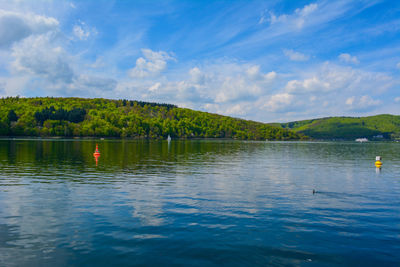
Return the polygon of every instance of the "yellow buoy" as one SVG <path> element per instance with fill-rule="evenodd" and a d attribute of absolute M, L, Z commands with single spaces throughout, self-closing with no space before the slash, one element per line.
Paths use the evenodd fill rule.
<path fill-rule="evenodd" d="M 381 168 L 382 164 L 381 160 L 383 159 L 379 156 L 378 157 L 377 155 L 375 164 L 376 168 Z"/>

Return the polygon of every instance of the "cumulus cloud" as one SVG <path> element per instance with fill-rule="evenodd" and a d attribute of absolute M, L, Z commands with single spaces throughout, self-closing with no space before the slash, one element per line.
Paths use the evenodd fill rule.
<path fill-rule="evenodd" d="M 367 91 L 375 91 L 379 90 L 383 91 L 393 85 L 393 79 L 389 76 L 381 73 L 369 72 L 356 69 L 349 67 L 344 67 L 326 62 L 314 71 L 304 74 L 306 78 L 299 80 L 292 80 L 287 82 L 285 89 L 288 92 L 297 94 L 301 94 L 310 92 L 315 93 L 325 93 L 330 92 L 335 93 L 339 91 L 355 92 L 360 90 Z"/>
<path fill-rule="evenodd" d="M 248 105 L 247 103 L 242 103 L 244 104 L 238 103 L 240 104 L 237 104 L 230 106 L 227 107 L 224 113 L 227 115 L 246 115 L 247 111 L 249 110 Z"/>
<path fill-rule="evenodd" d="M 195 68 L 190 69 L 189 73 L 192 82 L 199 85 L 203 85 L 204 84 L 206 80 L 206 75 L 197 67 L 193 67 Z"/>
<path fill-rule="evenodd" d="M 358 113 L 372 110 L 382 105 L 382 101 L 371 97 L 371 93 L 378 95 L 392 87 L 396 84 L 392 77 L 379 72 L 370 72 L 347 66 L 342 66 L 327 62 L 296 73 L 296 79 L 287 79 L 288 76 L 279 74 L 274 71 L 263 71 L 260 65 L 221 60 L 213 63 L 195 66 L 184 72 L 174 81 L 165 76 L 152 77 L 148 79 L 133 79 L 130 84 L 121 84 L 116 87 L 121 95 L 131 94 L 132 97 L 148 101 L 169 102 L 183 106 L 228 115 L 244 117 L 260 120 L 265 120 L 265 116 L 284 118 L 302 117 L 327 116 L 331 114 L 341 114 L 346 115 L 345 111 Z"/>
<path fill-rule="evenodd" d="M 10 47 L 13 43 L 17 42 L 31 35 L 36 34 L 41 34 L 58 29 L 59 23 L 55 18 L 31 14 L 26 14 L 8 11 L 0 9 L 0 48 L 6 48 Z"/>
<path fill-rule="evenodd" d="M 283 51 L 285 56 L 289 58 L 290 60 L 295 61 L 307 61 L 309 58 L 309 56 L 293 50 L 289 50 L 285 49 Z"/>
<path fill-rule="evenodd" d="M 370 96 L 368 95 L 364 95 L 360 97 L 354 96 L 347 98 L 345 103 L 348 107 L 350 110 L 361 111 L 369 110 L 374 107 L 378 106 L 383 103 L 378 99 L 374 99 Z"/>
<path fill-rule="evenodd" d="M 89 94 L 101 95 L 104 93 L 109 92 L 115 89 L 117 84 L 116 80 L 109 78 L 105 78 L 98 75 L 92 75 L 78 72 L 74 69 L 73 65 L 74 58 L 63 48 L 61 40 L 58 40 L 58 35 L 51 32 L 43 34 L 32 35 L 18 42 L 12 46 L 12 56 L 14 60 L 11 64 L 12 70 L 17 77 L 24 77 L 26 82 L 34 82 L 42 91 L 46 91 L 52 93 L 57 93 L 65 95 L 79 95 L 86 96 Z M 16 84 L 15 91 L 24 86 L 23 84 Z"/>
<path fill-rule="evenodd" d="M 250 66 L 246 68 L 245 73 L 246 73 L 248 78 L 253 81 L 262 81 L 266 82 L 274 80 L 277 76 L 277 73 L 273 71 L 266 73 L 262 73 L 260 70 L 260 66 L 258 65 L 250 65 Z"/>
<path fill-rule="evenodd" d="M 329 82 L 321 80 L 320 78 L 314 76 L 314 77 L 302 80 L 292 80 L 288 82 L 285 88 L 287 92 L 294 93 L 302 93 L 317 92 L 321 92 L 321 93 L 329 91 L 333 88 Z"/>
<path fill-rule="evenodd" d="M 382 101 L 376 96 L 387 90 L 395 85 L 393 78 L 382 73 L 369 72 L 349 67 L 339 66 L 328 62 L 298 74 L 298 78 L 287 81 L 283 86 L 269 92 L 264 92 L 257 101 L 252 104 L 255 108 L 252 112 L 260 113 L 261 110 L 265 110 L 274 117 L 287 118 L 299 117 L 303 118 L 319 116 L 328 116 L 331 114 L 339 114 L 348 115 L 350 111 L 355 114 L 374 110 L 382 106 Z M 375 96 L 371 96 L 372 91 Z"/>
<path fill-rule="evenodd" d="M 343 53 L 339 55 L 339 60 L 343 62 L 357 64 L 359 64 L 359 61 L 357 57 L 355 56 L 351 56 L 351 55 L 347 53 Z"/>
<path fill-rule="evenodd" d="M 292 95 L 288 93 L 278 93 L 280 94 L 275 94 L 268 97 L 267 96 L 267 101 L 260 107 L 263 109 L 274 112 L 284 112 L 288 110 L 288 108 L 291 109 L 294 107 L 293 103 L 295 99 L 296 98 Z"/>
<path fill-rule="evenodd" d="M 259 65 L 250 65 L 244 64 L 242 65 L 234 63 L 227 63 L 223 64 L 219 64 L 205 67 L 204 75 L 206 83 L 202 85 L 203 87 L 203 91 L 207 91 L 206 96 L 212 98 L 215 103 L 226 103 L 231 102 L 255 100 L 260 96 L 269 91 L 271 86 L 277 77 L 277 73 L 273 71 L 265 73 L 261 71 Z"/>
<path fill-rule="evenodd" d="M 117 91 L 120 95 L 128 94 L 136 98 L 151 101 L 155 101 L 170 102 L 184 106 L 199 109 L 235 116 L 242 116 L 248 112 L 253 108 L 251 103 L 255 101 L 260 97 L 268 93 L 278 80 L 279 76 L 275 71 L 263 72 L 259 65 L 251 64 L 241 64 L 236 62 L 226 61 L 217 61 L 205 65 L 193 67 L 186 72 L 182 72 L 181 78 L 175 81 L 171 80 L 164 76 L 152 77 L 145 79 L 134 79 L 127 83 L 118 84 Z"/>
<path fill-rule="evenodd" d="M 143 78 L 151 76 L 155 76 L 159 74 L 166 69 L 168 61 L 175 60 L 173 56 L 167 52 L 161 51 L 156 52 L 149 49 L 141 49 L 143 56 L 136 60 L 136 66 L 128 71 L 129 76 L 132 78 Z"/>
<path fill-rule="evenodd" d="M 91 39 L 98 32 L 79 20 L 64 36 L 56 19 L 35 15 L 0 11 L 0 48 L 10 49 L 2 55 L 13 64 L 3 63 L 13 79 L 0 78 L 0 94 L 7 95 L 22 92 L 11 88 L 23 87 L 40 88 L 46 93 L 64 95 L 128 98 L 149 101 L 174 103 L 186 107 L 229 115 L 261 120 L 281 120 L 290 116 L 296 116 L 304 118 L 320 115 L 342 114 L 346 112 L 355 114 L 379 108 L 383 103 L 378 96 L 386 90 L 390 90 L 399 82 L 392 77 L 383 73 L 371 72 L 356 68 L 359 61 L 355 56 L 343 53 L 336 59 L 347 64 L 322 63 L 294 71 L 286 67 L 284 74 L 265 67 L 269 64 L 260 58 L 261 65 L 226 58 L 218 60 L 206 59 L 195 64 L 186 63 L 174 67 L 181 69 L 172 73 L 166 71 L 171 63 L 176 60 L 173 53 L 144 49 L 128 71 L 124 68 L 125 77 L 118 81 L 103 76 L 106 66 L 104 61 L 111 63 L 113 55 L 105 50 L 104 58 L 93 54 L 85 54 L 90 62 L 80 56 L 88 52 L 69 54 L 69 48 L 76 49 L 83 43 L 72 42 Z M 262 34 L 249 41 L 262 43 L 268 39 L 298 31 L 306 27 L 322 25 L 343 14 L 336 9 L 332 13 L 328 12 L 331 5 L 321 1 L 320 5 L 310 4 L 286 14 L 275 14 L 267 10 L 259 21 L 260 25 L 269 22 L 269 27 L 258 27 Z M 292 61 L 308 61 L 310 56 L 294 50 L 286 49 L 280 52 Z M 119 66 L 109 71 L 119 76 Z M 394 107 L 400 101 L 398 97 L 390 101 Z M 129 50 L 133 48 L 130 41 Z M 118 44 L 118 49 L 124 45 Z M 396 66 L 400 68 L 400 61 Z"/>
<path fill-rule="evenodd" d="M 74 74 L 67 60 L 66 61 L 67 54 L 61 46 L 53 46 L 52 41 L 53 36 L 49 34 L 44 34 L 40 35 L 34 35 L 27 38 L 18 44 L 14 45 L 12 54 L 15 59 L 11 66 L 18 72 L 26 73 L 36 75 L 44 78 L 54 83 L 60 82 L 69 83 L 71 82 Z"/>

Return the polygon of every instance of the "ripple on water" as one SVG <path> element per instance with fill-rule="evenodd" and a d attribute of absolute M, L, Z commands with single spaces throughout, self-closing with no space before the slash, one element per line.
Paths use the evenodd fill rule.
<path fill-rule="evenodd" d="M 340 143 L 303 143 L 212 141 L 181 141 L 172 143 L 170 148 L 162 142 L 117 141 L 101 143 L 102 153 L 97 166 L 92 156 L 93 141 L 47 141 L 18 141 L 17 150 L 10 150 L 10 141 L 0 139 L 0 265 L 45 265 L 52 266 L 75 265 L 188 265 L 260 265 L 265 266 L 328 265 L 396 266 L 400 261 L 400 237 L 399 233 L 400 209 L 400 164 L 397 153 L 399 146 L 395 144 L 368 144 L 362 146 L 348 142 Z M 384 157 L 384 168 L 377 173 L 373 164 L 377 152 Z"/>

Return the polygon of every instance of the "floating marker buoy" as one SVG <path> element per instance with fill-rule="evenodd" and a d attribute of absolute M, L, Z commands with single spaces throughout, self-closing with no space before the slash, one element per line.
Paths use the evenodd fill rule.
<path fill-rule="evenodd" d="M 98 145 L 96 143 L 96 148 L 94 153 L 93 154 L 94 157 L 96 162 L 96 167 L 98 164 L 98 158 L 100 157 L 100 153 L 98 149 Z"/>
<path fill-rule="evenodd" d="M 96 144 L 96 148 L 94 154 L 93 154 L 96 158 L 96 156 L 100 156 L 100 153 L 98 148 L 98 144 Z"/>
<path fill-rule="evenodd" d="M 375 164 L 376 168 L 381 168 L 382 166 L 382 161 L 381 163 L 382 157 L 380 156 L 376 156 L 376 160 Z"/>
<path fill-rule="evenodd" d="M 97 158 L 98 157 L 100 156 L 100 152 L 99 151 L 98 146 L 96 143 L 96 148 L 94 154 L 93 152 L 93 156 Z"/>

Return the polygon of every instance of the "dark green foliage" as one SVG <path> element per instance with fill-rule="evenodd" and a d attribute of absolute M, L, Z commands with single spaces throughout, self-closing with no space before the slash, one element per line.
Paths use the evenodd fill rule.
<path fill-rule="evenodd" d="M 73 108 L 72 110 L 68 111 L 62 108 L 56 110 L 53 105 L 52 107 L 48 108 L 47 107 L 40 111 L 35 112 L 34 116 L 37 122 L 41 123 L 42 125 L 44 121 L 49 120 L 63 120 L 76 123 L 81 122 L 83 121 L 86 114 L 86 113 L 85 109 L 81 108 Z"/>
<path fill-rule="evenodd" d="M 7 117 L 9 121 L 10 122 L 14 122 L 18 120 L 18 116 L 16 114 L 14 110 L 10 110 L 7 116 Z"/>
<path fill-rule="evenodd" d="M 306 135 L 316 139 L 336 139 L 353 140 L 357 138 L 363 138 L 363 137 L 374 140 L 393 139 L 398 139 L 400 135 L 400 116 L 384 114 L 385 115 L 380 115 L 358 118 L 360 117 L 333 117 L 284 123 L 280 124 L 284 128 L 291 129 L 295 131 Z"/>
<path fill-rule="evenodd" d="M 165 138 L 169 135 L 174 138 L 226 138 L 256 140 L 297 140 L 305 137 L 304 136 L 288 130 L 253 121 L 248 121 L 219 115 L 179 108 L 175 105 L 151 103 L 141 101 L 73 98 L 53 98 L 4 98 L 0 99 L 0 135 L 51 136 L 99 136 L 133 138 Z M 11 109 L 19 116 L 18 120 L 11 128 L 2 118 L 6 118 Z"/>

